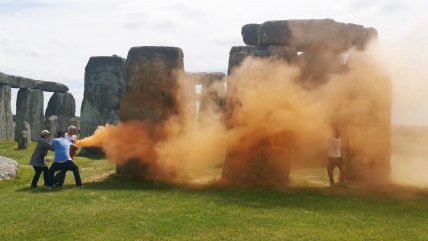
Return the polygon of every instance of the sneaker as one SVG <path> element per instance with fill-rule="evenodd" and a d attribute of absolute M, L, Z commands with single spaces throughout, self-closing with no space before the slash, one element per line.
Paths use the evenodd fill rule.
<path fill-rule="evenodd" d="M 339 182 L 340 186 L 345 187 L 343 188 L 348 188 L 347 184 L 345 183 L 347 182 Z"/>
<path fill-rule="evenodd" d="M 50 186 L 45 187 L 48 189 L 46 190 L 51 190 L 53 188 Z"/>
<path fill-rule="evenodd" d="M 31 187 L 32 189 L 37 188 L 37 186 L 33 186 L 33 184 Z"/>
<path fill-rule="evenodd" d="M 81 185 L 77 186 L 77 188 L 83 188 L 84 186 L 85 185 Z"/>

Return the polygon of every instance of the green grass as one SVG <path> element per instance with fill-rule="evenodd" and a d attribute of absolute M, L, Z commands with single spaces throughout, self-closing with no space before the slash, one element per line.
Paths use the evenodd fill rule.
<path fill-rule="evenodd" d="M 27 163 L 34 146 L 28 150 L 21 151 L 15 150 L 15 143 L 0 143 L 0 155 L 17 160 L 20 165 L 20 176 L 16 180 L 0 181 L 0 240 L 208 240 L 428 240 L 428 190 L 393 187 L 381 191 L 354 187 L 347 189 L 331 188 L 298 181 L 291 187 L 259 188 L 217 187 L 193 188 L 164 184 L 143 182 L 110 176 L 114 171 L 114 166 L 105 160 L 96 160 L 79 157 L 76 161 L 80 168 L 85 188 L 80 190 L 74 186 L 73 174 L 68 173 L 65 187 L 48 191 L 43 188 L 33 190 L 28 187 L 34 171 Z M 323 170 L 301 172 L 307 175 L 319 175 L 320 181 L 325 181 Z M 295 180 L 302 175 L 294 173 Z"/>

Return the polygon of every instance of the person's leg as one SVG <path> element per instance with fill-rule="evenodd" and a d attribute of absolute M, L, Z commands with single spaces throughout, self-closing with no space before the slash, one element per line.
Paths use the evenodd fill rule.
<path fill-rule="evenodd" d="M 52 187 L 54 184 L 54 176 L 55 172 L 61 168 L 61 167 L 60 163 L 54 162 L 51 166 L 48 171 L 48 178 L 49 182 L 48 183 L 48 187 Z"/>
<path fill-rule="evenodd" d="M 31 183 L 31 187 L 33 188 L 37 187 L 37 185 L 40 175 L 42 171 L 42 169 L 40 167 L 34 166 L 33 167 L 35 171 L 35 174 L 33 178 Z"/>
<path fill-rule="evenodd" d="M 340 158 L 339 161 L 339 165 L 338 165 L 340 173 L 339 180 L 339 181 L 341 184 L 346 185 L 346 172 L 344 163 L 342 158 Z"/>
<path fill-rule="evenodd" d="M 47 186 L 49 182 L 48 179 L 49 175 L 48 171 L 48 167 L 47 166 L 43 166 L 42 169 L 44 182 L 44 186 Z"/>
<path fill-rule="evenodd" d="M 64 183 L 67 170 L 63 169 L 65 170 L 61 170 L 55 175 L 54 180 L 56 186 L 63 186 Z"/>
<path fill-rule="evenodd" d="M 332 159 L 333 158 L 328 158 L 327 169 L 327 171 L 329 179 L 330 185 L 334 185 L 334 180 L 333 173 L 334 167 L 334 163 Z"/>
<path fill-rule="evenodd" d="M 82 185 L 79 169 L 76 164 L 72 161 L 68 161 L 66 162 L 67 164 L 67 170 L 71 170 L 73 173 L 75 180 L 76 186 L 81 187 L 79 186 L 83 186 Z"/>

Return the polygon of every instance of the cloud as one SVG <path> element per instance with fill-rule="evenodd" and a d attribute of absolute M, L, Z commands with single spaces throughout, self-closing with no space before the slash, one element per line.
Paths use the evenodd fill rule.
<path fill-rule="evenodd" d="M 394 12 L 405 12 L 407 8 L 407 4 L 403 1 L 397 0 L 356 0 L 349 4 L 349 10 L 354 12 L 358 12 L 362 14 L 368 14 L 372 16 L 376 16 L 378 14 L 385 14 L 389 15 L 393 13 Z"/>
<path fill-rule="evenodd" d="M 145 12 L 130 12 L 126 14 L 125 19 L 123 25 L 124 28 L 131 30 L 136 30 L 140 29 L 147 23 L 148 19 Z"/>
<path fill-rule="evenodd" d="M 5 32 L 0 30 L 0 44 L 8 44 L 12 42 L 13 42 L 14 38 L 13 36 Z"/>
<path fill-rule="evenodd" d="M 425 18 L 428 1 L 422 0 L 407 1 L 381 0 L 336 1 L 332 0 L 318 1 L 299 1 L 295 0 L 285 1 L 267 0 L 262 4 L 250 1 L 235 1 L 219 0 L 214 2 L 206 0 L 149 0 L 145 1 L 135 0 L 61 0 L 0 0 L 0 71 L 12 74 L 38 79 L 61 82 L 69 86 L 77 97 L 83 86 L 84 69 L 90 56 L 110 56 L 114 53 L 125 58 L 129 49 L 134 46 L 151 45 L 169 45 L 181 47 L 184 53 L 186 70 L 200 71 L 223 70 L 227 68 L 229 51 L 232 45 L 243 45 L 240 33 L 241 25 L 255 21 L 260 23 L 268 20 L 294 18 L 333 18 L 339 21 L 355 23 L 377 27 L 382 41 L 398 41 L 409 28 Z"/>

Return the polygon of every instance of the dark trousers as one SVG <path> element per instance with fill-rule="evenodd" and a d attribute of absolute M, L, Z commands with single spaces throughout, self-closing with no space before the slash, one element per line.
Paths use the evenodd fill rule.
<path fill-rule="evenodd" d="M 48 167 L 46 166 L 33 166 L 34 170 L 35 170 L 35 174 L 33 178 L 31 183 L 31 187 L 37 187 L 37 184 L 41 174 L 43 172 L 44 185 L 47 185 L 48 183 Z"/>
<path fill-rule="evenodd" d="M 66 172 L 66 170 L 62 170 L 58 172 L 54 177 L 54 184 L 57 186 L 61 186 L 63 185 L 65 180 L 67 170 Z"/>
<path fill-rule="evenodd" d="M 64 173 L 69 170 L 73 172 L 75 180 L 77 186 L 81 186 L 82 184 L 78 167 L 76 166 L 74 162 L 70 160 L 71 161 L 67 161 L 59 163 L 58 162 L 54 162 L 49 169 L 49 177 L 50 181 L 49 182 L 49 186 L 53 186 L 54 182 L 54 176 L 56 171 L 63 171 Z"/>
<path fill-rule="evenodd" d="M 344 183 L 346 182 L 345 170 L 345 166 L 342 158 L 340 157 L 328 157 L 327 171 L 328 173 L 330 184 L 334 184 L 335 183 L 333 175 L 334 168 L 337 167 L 339 168 L 340 173 L 339 178 L 339 182 Z"/>

